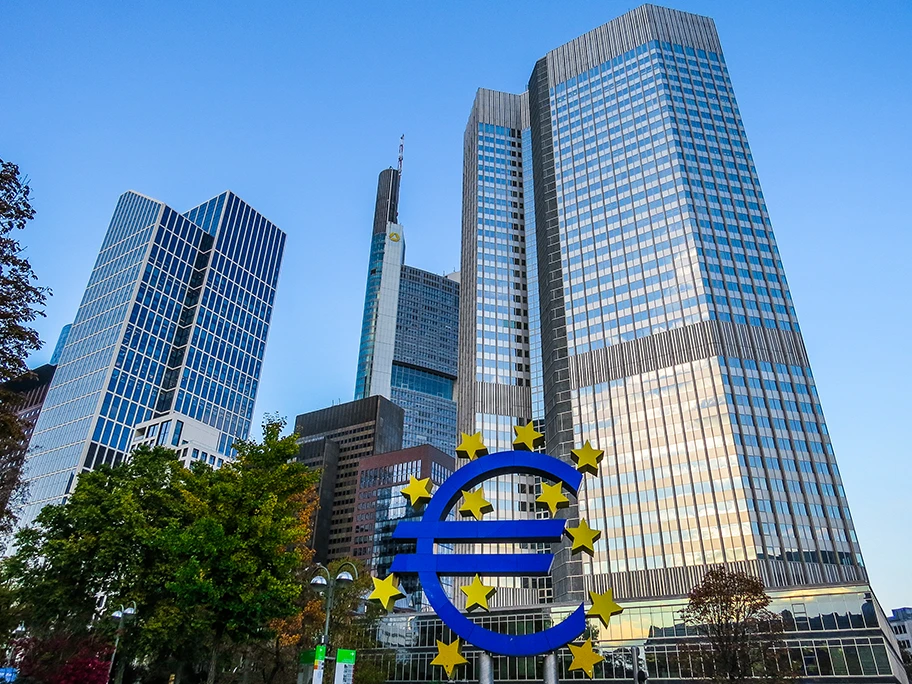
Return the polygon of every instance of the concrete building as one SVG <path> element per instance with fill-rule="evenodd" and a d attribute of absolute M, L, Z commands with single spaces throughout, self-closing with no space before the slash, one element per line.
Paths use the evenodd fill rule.
<path fill-rule="evenodd" d="M 912 656 L 912 608 L 904 607 L 905 608 L 893 609 L 892 614 L 888 619 L 891 628 L 896 638 L 900 648 L 906 651 Z"/>
<path fill-rule="evenodd" d="M 314 531 L 315 560 L 323 563 L 353 556 L 355 545 L 353 535 L 360 467 L 363 459 L 402 449 L 403 410 L 382 396 L 377 395 L 296 416 L 295 431 L 301 446 L 298 459 L 308 466 L 322 471 L 318 492 L 319 504 Z"/>
<path fill-rule="evenodd" d="M 176 412 L 169 412 L 160 416 L 136 425 L 133 432 L 132 449 L 141 446 L 163 446 L 174 450 L 184 465 L 188 467 L 194 462 L 204 462 L 215 468 L 219 468 L 234 457 L 233 447 L 227 455 L 218 451 L 220 432 L 215 428 L 201 421 L 195 420 Z"/>

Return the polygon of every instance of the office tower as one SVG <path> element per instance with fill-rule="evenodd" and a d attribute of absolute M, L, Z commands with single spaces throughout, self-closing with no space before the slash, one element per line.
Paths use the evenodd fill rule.
<path fill-rule="evenodd" d="M 23 421 L 23 428 L 24 440 L 22 444 L 22 452 L 26 449 L 44 404 L 56 367 L 51 364 L 45 364 L 31 371 L 23 377 L 0 384 L 0 391 L 12 393 L 5 398 L 15 406 L 16 414 L 19 419 Z"/>
<path fill-rule="evenodd" d="M 356 399 L 378 394 L 388 398 L 405 410 L 403 441 L 405 447 L 430 444 L 452 455 L 456 442 L 456 406 L 454 395 L 457 367 L 457 341 L 459 289 L 458 274 L 443 276 L 404 265 L 405 236 L 403 227 L 397 223 L 400 171 L 390 168 L 381 172 L 378 184 L 356 383 Z"/>
<path fill-rule="evenodd" d="M 79 471 L 122 461 L 131 445 L 134 426 L 170 416 L 166 447 L 180 447 L 181 420 L 198 421 L 217 431 L 218 438 L 211 448 L 223 458 L 230 458 L 232 441 L 248 436 L 286 234 L 229 191 L 225 192 L 183 214 L 131 190 L 120 197 L 62 354 L 33 436 L 26 468 L 30 499 L 22 520 L 27 525 L 44 504 L 62 502 L 72 490 Z"/>
<path fill-rule="evenodd" d="M 382 396 L 373 396 L 299 415 L 295 422 L 295 432 L 301 446 L 298 459 L 307 466 L 321 469 L 321 479 L 318 490 L 318 510 L 314 528 L 313 546 L 316 560 L 323 563 L 352 556 L 354 547 L 354 526 L 360 463 L 364 459 L 377 454 L 383 454 L 400 450 L 402 446 L 403 422 L 403 410 Z"/>
<path fill-rule="evenodd" d="M 355 514 L 351 555 L 364 562 L 366 569 L 374 576 L 382 578 L 388 576 L 394 556 L 413 544 L 394 541 L 391 535 L 400 521 L 420 519 L 421 513 L 412 507 L 401 492 L 409 483 L 411 477 L 422 479 L 429 478 L 434 489 L 454 471 L 455 458 L 428 444 L 404 449 L 365 457 L 360 460 L 356 491 L 357 508 Z M 421 591 L 417 577 L 409 576 L 401 578 L 401 587 L 407 599 L 404 604 L 419 611 L 428 605 Z M 444 580 L 444 587 L 451 593 L 452 583 Z"/>
<path fill-rule="evenodd" d="M 66 324 L 62 329 L 49 362 L 52 365 L 56 366 L 59 362 L 60 357 L 69 335 L 69 333 L 72 327 L 72 324 Z"/>
<path fill-rule="evenodd" d="M 862 558 L 777 247 L 713 20 L 647 4 L 554 50 L 535 64 L 526 91 L 519 95 L 479 90 L 465 134 L 465 157 L 459 421 L 461 431 L 482 430 L 491 447 L 508 447 L 513 423 L 531 418 L 543 421 L 548 453 L 565 459 L 587 440 L 606 452 L 597 477 L 586 477 L 576 513 L 602 532 L 594 556 L 566 562 L 555 576 L 555 595 L 569 597 L 610 586 L 623 598 L 686 594 L 711 564 L 726 562 L 762 577 L 768 588 L 867 582 Z"/>

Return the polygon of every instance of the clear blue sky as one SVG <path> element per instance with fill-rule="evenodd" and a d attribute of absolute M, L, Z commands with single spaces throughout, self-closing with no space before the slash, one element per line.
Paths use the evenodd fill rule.
<path fill-rule="evenodd" d="M 574 2 L 146 2 L 4 2 L 0 35 L 4 99 L 0 112 L 0 157 L 17 162 L 31 178 L 38 216 L 24 236 L 36 273 L 55 291 L 40 329 L 48 345 L 32 361 L 46 362 L 61 326 L 72 320 L 119 193 L 133 188 L 183 210 L 231 188 L 289 234 L 257 409 L 289 416 L 352 398 L 376 178 L 380 169 L 395 163 L 399 134 L 407 134 L 400 218 L 408 230 L 408 262 L 441 273 L 458 268 L 463 131 L 476 87 L 522 91 L 534 62 L 550 49 L 634 7 L 631 1 Z M 874 588 L 886 608 L 912 604 L 910 401 L 910 202 L 912 187 L 910 130 L 912 5 L 904 0 L 870 2 L 706 1 L 667 0 L 671 6 L 715 17 L 786 268 Z"/>

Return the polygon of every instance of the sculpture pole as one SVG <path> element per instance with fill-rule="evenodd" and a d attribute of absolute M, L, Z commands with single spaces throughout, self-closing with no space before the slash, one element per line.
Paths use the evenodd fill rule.
<path fill-rule="evenodd" d="M 493 684 L 493 660 L 491 654 L 484 651 L 480 651 L 478 659 L 478 678 L 479 684 Z"/>

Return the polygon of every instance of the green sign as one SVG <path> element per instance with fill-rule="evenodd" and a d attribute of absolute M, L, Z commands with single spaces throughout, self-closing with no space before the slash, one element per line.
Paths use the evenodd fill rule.
<path fill-rule="evenodd" d="M 326 652 L 326 646 L 320 645 L 315 648 L 305 651 L 300 654 L 299 663 L 303 665 L 314 665 L 318 660 L 322 661 L 325 660 Z"/>
<path fill-rule="evenodd" d="M 334 684 L 353 684 L 353 673 L 355 662 L 356 652 L 353 650 L 343 649 L 339 648 L 336 653 L 336 663 Z"/>

